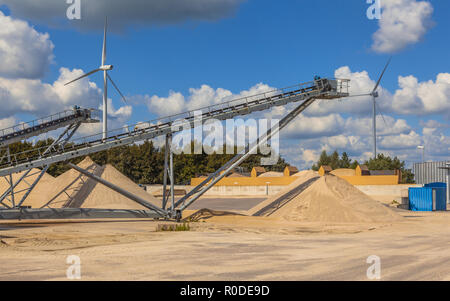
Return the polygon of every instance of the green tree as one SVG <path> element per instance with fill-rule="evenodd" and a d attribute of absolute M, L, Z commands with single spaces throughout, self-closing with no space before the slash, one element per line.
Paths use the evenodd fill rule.
<path fill-rule="evenodd" d="M 339 163 L 339 167 L 342 168 L 350 168 L 351 164 L 352 163 L 350 158 L 349 158 L 347 153 L 345 152 L 343 152 Z"/>
<path fill-rule="evenodd" d="M 331 161 L 331 159 L 328 155 L 326 151 L 327 150 L 323 150 L 321 154 L 317 163 L 312 166 L 312 170 L 318 171 L 321 166 L 326 165 L 330 165 Z"/>
<path fill-rule="evenodd" d="M 410 170 L 405 168 L 405 162 L 401 160 L 397 157 L 392 158 L 381 153 L 378 154 L 376 159 L 372 158 L 364 163 L 370 170 L 401 170 L 402 176 L 401 183 L 414 183 L 414 176 Z"/>
<path fill-rule="evenodd" d="M 164 171 L 164 147 L 158 148 L 150 141 L 146 142 L 113 148 L 109 150 L 95 153 L 90 155 L 91 159 L 96 163 L 100 165 L 110 164 L 132 180 L 137 183 L 142 184 L 153 184 L 162 183 Z M 235 147 L 235 154 L 219 154 L 215 153 L 209 156 L 204 153 L 200 154 L 191 154 L 183 153 L 174 155 L 174 160 L 175 182 L 178 184 L 189 184 L 191 178 L 199 174 L 213 173 L 236 155 L 237 151 L 237 147 Z M 53 142 L 52 138 L 38 141 L 34 144 L 30 142 L 21 142 L 10 145 L 11 153 L 19 159 L 25 159 L 29 156 L 35 156 L 39 154 L 38 148 L 41 152 Z M 244 170 L 249 171 L 254 167 L 261 165 L 262 154 L 253 154 L 240 165 Z M 50 165 L 48 173 L 56 177 L 70 169 L 65 161 Z M 280 156 L 278 161 L 275 165 L 267 167 L 267 170 L 281 171 L 289 164 Z M 80 163 L 86 157 L 79 157 L 68 161 L 74 164 Z M 192 142 L 190 146 L 193 153 L 195 145 L 200 146 L 197 142 Z M 5 150 L 0 150 L 0 155 L 5 154 Z M 73 143 L 68 143 L 67 147 L 72 147 Z"/>
<path fill-rule="evenodd" d="M 340 161 L 339 154 L 336 149 L 330 157 L 330 165 L 332 169 L 336 169 L 340 168 Z"/>
<path fill-rule="evenodd" d="M 369 170 L 401 170 L 402 176 L 401 183 L 414 183 L 414 175 L 411 170 L 405 168 L 405 162 L 400 160 L 396 157 L 392 158 L 381 153 L 377 157 L 376 159 L 371 158 L 370 160 L 364 162 L 364 164 L 368 166 Z M 333 169 L 342 168 L 350 168 L 355 169 L 360 163 L 356 160 L 352 161 L 346 152 L 343 152 L 341 157 L 339 160 L 339 155 L 337 151 L 333 152 L 333 154 L 329 155 L 323 150 L 317 163 L 312 166 L 312 169 L 317 171 L 322 165 L 330 165 Z"/>

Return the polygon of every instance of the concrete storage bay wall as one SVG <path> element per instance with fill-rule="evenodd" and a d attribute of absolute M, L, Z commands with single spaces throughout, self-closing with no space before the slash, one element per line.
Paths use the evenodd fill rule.
<path fill-rule="evenodd" d="M 357 188 L 364 193 L 368 195 L 396 195 L 401 196 L 402 191 L 406 191 L 411 187 L 422 187 L 422 185 L 416 184 L 401 184 L 397 185 L 355 185 L 356 189 Z"/>
<path fill-rule="evenodd" d="M 209 196 L 271 196 L 276 194 L 286 188 L 286 185 L 246 185 L 221 186 L 215 185 L 204 195 Z M 354 185 L 358 189 L 369 196 L 378 197 L 388 196 L 400 202 L 401 197 L 407 197 L 407 195 L 401 195 L 407 193 L 408 187 L 422 187 L 422 185 L 416 184 L 400 184 L 398 185 Z M 147 193 L 153 194 L 162 191 L 162 185 L 147 185 Z M 195 186 L 185 185 L 175 185 L 175 189 L 184 189 L 187 193 Z"/>
<path fill-rule="evenodd" d="M 241 177 L 237 178 L 231 177 L 226 177 L 220 180 L 215 186 L 232 186 L 230 187 L 239 186 L 260 186 L 265 189 L 267 185 L 268 186 L 286 186 L 290 184 L 298 178 L 289 176 L 281 176 L 277 177 Z M 196 186 L 205 180 L 207 178 L 191 178 L 191 186 Z"/>
<path fill-rule="evenodd" d="M 269 196 L 274 195 L 278 193 L 282 190 L 287 187 L 284 185 L 246 186 L 239 185 L 229 186 L 218 186 L 216 185 L 206 192 L 204 196 Z M 153 195 L 162 193 L 162 185 L 147 185 L 147 192 Z M 188 192 L 194 188 L 194 186 L 184 185 L 175 185 L 174 189 L 183 189 Z"/>

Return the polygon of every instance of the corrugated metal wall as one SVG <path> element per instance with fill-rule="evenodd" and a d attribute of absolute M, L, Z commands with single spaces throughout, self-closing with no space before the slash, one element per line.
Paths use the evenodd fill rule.
<path fill-rule="evenodd" d="M 417 184 L 425 184 L 437 182 L 446 182 L 446 177 L 447 171 L 438 167 L 446 167 L 446 161 L 441 162 L 434 162 L 418 163 L 414 164 L 413 168 L 413 172 L 415 176 L 415 180 Z"/>

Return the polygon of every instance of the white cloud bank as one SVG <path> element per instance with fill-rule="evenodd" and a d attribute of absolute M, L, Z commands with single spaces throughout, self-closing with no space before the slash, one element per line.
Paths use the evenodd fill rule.
<path fill-rule="evenodd" d="M 419 131 L 400 116 L 436 116 L 446 119 L 450 111 L 450 73 L 437 74 L 436 80 L 420 82 L 414 76 L 398 77 L 399 88 L 392 93 L 380 86 L 379 91 L 380 96 L 377 101 L 385 116 L 377 115 L 377 131 L 379 151 L 392 156 L 396 156 L 410 163 L 415 159 L 419 160 L 420 155 L 416 150 L 417 145 L 424 144 L 430 146 L 429 155 L 431 159 L 442 160 L 450 151 L 450 139 L 446 133 L 448 126 L 433 119 L 428 120 L 422 124 L 423 130 Z M 346 151 L 355 159 L 362 161 L 372 157 L 372 103 L 371 96 L 334 100 L 317 101 L 282 131 L 281 138 L 281 153 L 290 162 L 302 168 L 309 168 L 318 157 L 323 149 L 331 152 L 335 150 Z M 204 85 L 197 89 L 191 88 L 187 97 L 179 92 L 171 91 L 167 97 L 153 95 L 140 96 L 135 99 L 146 103 L 150 112 L 159 115 L 160 117 L 222 102 L 242 96 L 247 96 L 272 90 L 271 86 L 261 83 L 249 89 L 237 94 L 222 88 L 214 88 Z M 348 66 L 336 69 L 335 77 L 351 79 L 350 91 L 351 95 L 370 93 L 376 83 L 365 70 L 353 72 Z M 294 105 L 276 107 L 269 111 L 254 114 L 249 117 L 282 118 Z"/>
<path fill-rule="evenodd" d="M 374 33 L 372 49 L 377 52 L 382 53 L 394 53 L 399 51 L 410 45 L 417 43 L 421 40 L 431 26 L 431 18 L 433 11 L 433 7 L 431 3 L 427 1 L 407 0 L 381 0 L 382 12 L 381 18 L 379 21 L 379 29 Z"/>
<path fill-rule="evenodd" d="M 441 73 L 437 75 L 435 82 L 431 80 L 424 82 L 419 82 L 417 78 L 411 75 L 405 77 L 399 76 L 399 84 L 400 88 L 395 93 L 393 97 L 392 106 L 393 111 L 399 114 L 422 115 L 436 114 L 445 116 L 448 121 L 450 118 L 450 73 Z"/>
<path fill-rule="evenodd" d="M 0 102 L 2 109 L 0 113 L 0 117 L 4 117 L 20 113 L 26 113 L 38 116 L 43 116 L 70 108 L 76 105 L 89 108 L 97 108 L 101 100 L 101 90 L 93 83 L 86 79 L 81 80 L 68 86 L 64 86 L 65 83 L 78 76 L 82 75 L 83 71 L 78 69 L 72 70 L 61 68 L 59 78 L 52 84 L 45 83 L 38 79 L 34 80 L 18 78 L 18 79 L 0 78 Z"/>
<path fill-rule="evenodd" d="M 179 92 L 171 91 L 167 97 L 144 95 L 132 97 L 132 101 L 146 104 L 150 112 L 159 116 L 163 117 L 187 111 L 200 109 L 212 105 L 216 105 L 221 103 L 239 98 L 250 96 L 274 90 L 275 89 L 265 84 L 259 83 L 247 90 L 242 91 L 238 94 L 234 94 L 230 91 L 222 88 L 215 89 L 207 85 L 203 85 L 199 88 L 190 88 L 188 97 Z"/>
<path fill-rule="evenodd" d="M 53 60 L 53 52 L 54 46 L 47 33 L 43 34 L 38 32 L 24 21 L 15 19 L 5 15 L 0 10 L 0 76 L 11 78 L 21 78 L 34 79 L 42 77 L 50 64 Z"/>
<path fill-rule="evenodd" d="M 28 114 L 38 117 L 45 116 L 71 108 L 76 105 L 86 108 L 99 109 L 102 101 L 102 92 L 94 82 L 90 82 L 88 77 L 64 87 L 68 81 L 82 75 L 85 71 L 78 69 L 70 70 L 66 68 L 60 68 L 58 79 L 52 83 L 45 83 L 41 79 L 53 58 L 53 45 L 48 34 L 43 34 L 38 32 L 26 22 L 9 17 L 0 12 L 0 128 L 4 128 L 19 122 L 15 116 L 19 114 Z M 111 103 L 108 110 L 110 128 L 122 126 L 131 116 L 132 106 L 125 106 L 115 109 Z M 83 125 L 83 132 L 90 133 L 96 130 L 101 131 L 99 124 Z"/>

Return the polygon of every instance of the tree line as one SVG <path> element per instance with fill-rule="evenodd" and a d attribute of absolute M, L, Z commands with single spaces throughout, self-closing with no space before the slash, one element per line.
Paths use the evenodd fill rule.
<path fill-rule="evenodd" d="M 411 170 L 405 167 L 405 162 L 396 157 L 392 158 L 381 153 L 378 154 L 376 159 L 372 158 L 361 163 L 361 165 L 366 165 L 369 170 L 394 170 L 399 169 L 402 173 L 402 178 L 401 183 L 409 184 L 414 182 L 414 175 Z M 346 168 L 355 169 L 360 163 L 356 160 L 350 159 L 347 153 L 343 152 L 341 157 L 336 149 L 332 154 L 328 155 L 324 149 L 320 156 L 318 161 L 312 167 L 312 169 L 317 171 L 323 165 L 327 165 L 334 169 Z"/>
<path fill-rule="evenodd" d="M 133 181 L 139 184 L 161 184 L 163 181 L 165 147 L 156 147 L 152 141 L 146 141 L 142 143 L 122 146 L 88 155 L 94 162 L 100 165 L 110 164 Z M 176 184 L 190 184 L 191 178 L 201 175 L 205 175 L 214 172 L 235 156 L 234 154 L 220 154 L 214 153 L 210 155 L 204 153 L 200 154 L 189 154 L 183 153 L 181 154 L 174 154 L 174 175 Z M 10 145 L 10 150 L 12 154 L 27 151 L 33 151 L 51 144 L 54 140 L 50 138 L 46 140 L 40 140 L 33 144 L 27 141 L 17 143 Z M 242 171 L 250 172 L 254 166 L 260 166 L 261 158 L 265 156 L 259 154 L 252 155 L 240 165 Z M 65 162 L 51 164 L 47 172 L 54 177 L 58 176 L 70 169 Z M 285 167 L 289 165 L 284 159 L 280 157 L 277 164 L 265 167 L 269 171 L 283 171 Z M 86 156 L 70 159 L 70 163 L 77 164 L 84 160 Z M 192 153 L 194 149 L 194 141 L 191 145 Z M 236 154 L 238 150 L 236 146 L 234 148 Z"/>
<path fill-rule="evenodd" d="M 141 184 L 159 184 L 163 182 L 165 147 L 156 147 L 152 141 L 146 141 L 142 143 L 123 146 L 89 155 L 93 161 L 100 165 L 110 164 L 136 183 Z M 234 154 L 191 154 L 181 153 L 183 154 L 174 154 L 174 175 L 176 184 L 189 184 L 191 178 L 214 172 L 235 156 Z M 402 173 L 402 183 L 414 183 L 414 176 L 410 170 L 405 168 L 405 163 L 396 157 L 392 158 L 383 154 L 378 154 L 377 158 L 364 161 L 362 164 L 367 165 L 370 170 L 392 170 L 399 169 Z M 318 161 L 310 168 L 317 171 L 322 165 L 329 165 L 332 169 L 345 168 L 355 169 L 360 163 L 356 160 L 352 160 L 345 151 L 340 156 L 337 150 L 329 155 L 323 150 Z M 50 145 L 54 140 L 50 138 L 45 140 L 40 140 L 35 143 L 25 141 L 16 143 L 9 146 L 12 154 L 35 150 Z M 254 166 L 260 166 L 262 154 L 253 154 L 240 165 L 241 171 L 250 172 Z M 49 174 L 55 177 L 60 175 L 70 169 L 65 162 L 51 164 L 48 170 Z M 265 166 L 267 171 L 282 171 L 290 164 L 280 156 L 276 165 Z M 86 156 L 68 160 L 74 164 L 79 164 Z M 192 142 L 190 147 L 193 152 L 196 142 Z M 235 145 L 234 151 L 235 155 L 239 151 Z"/>

